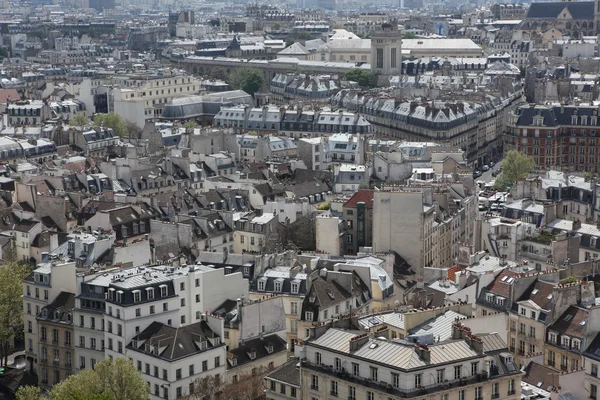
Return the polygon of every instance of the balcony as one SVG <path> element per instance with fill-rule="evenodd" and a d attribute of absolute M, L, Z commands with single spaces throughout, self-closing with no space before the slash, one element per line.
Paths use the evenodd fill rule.
<path fill-rule="evenodd" d="M 323 365 L 318 365 L 303 359 L 302 364 L 304 368 L 328 375 L 347 382 L 352 385 L 360 385 L 391 394 L 391 395 L 403 398 L 412 398 L 460 387 L 469 385 L 494 379 L 496 375 L 489 376 L 485 373 L 480 374 L 455 380 L 446 380 L 442 383 L 438 383 L 413 389 L 403 389 L 395 387 L 393 385 L 364 378 L 355 376 L 342 369 L 342 371 L 336 371 L 331 367 Z M 504 376 L 520 374 L 519 370 L 513 373 L 507 374 Z"/>
<path fill-rule="evenodd" d="M 514 390 L 509 390 L 507 393 L 508 396 L 513 395 L 517 392 L 513 389 Z"/>

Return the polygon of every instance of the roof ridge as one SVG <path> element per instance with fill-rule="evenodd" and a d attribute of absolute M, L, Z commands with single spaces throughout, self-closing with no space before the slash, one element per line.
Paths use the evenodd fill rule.
<path fill-rule="evenodd" d="M 176 343 L 178 334 L 178 332 L 180 328 L 174 328 L 176 329 L 175 336 L 174 336 L 172 348 L 171 353 L 171 359 L 173 359 L 174 353 L 176 347 Z"/>

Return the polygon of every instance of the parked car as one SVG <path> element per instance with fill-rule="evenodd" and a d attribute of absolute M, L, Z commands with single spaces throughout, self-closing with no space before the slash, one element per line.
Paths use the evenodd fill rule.
<path fill-rule="evenodd" d="M 483 165 L 482 169 L 484 172 L 489 170 L 491 168 L 487 165 Z"/>
<path fill-rule="evenodd" d="M 475 178 L 479 178 L 477 177 L 481 176 L 482 173 L 480 171 L 476 170 L 475 172 L 474 170 L 473 177 Z"/>

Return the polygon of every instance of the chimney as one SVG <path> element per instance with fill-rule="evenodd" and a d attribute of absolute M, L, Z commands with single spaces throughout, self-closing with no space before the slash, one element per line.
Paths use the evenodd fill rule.
<path fill-rule="evenodd" d="M 356 351 L 362 347 L 363 345 L 367 343 L 369 339 L 369 333 L 365 333 L 354 337 L 350 339 L 349 346 L 349 347 L 351 353 Z"/>
<path fill-rule="evenodd" d="M 430 361 L 430 351 L 427 345 L 422 345 L 418 342 L 416 342 L 415 347 L 420 359 L 424 362 L 429 363 Z"/>
<path fill-rule="evenodd" d="M 482 339 L 474 335 L 468 334 L 467 338 L 467 342 L 468 342 L 472 350 L 479 354 L 483 354 L 483 343 Z"/>

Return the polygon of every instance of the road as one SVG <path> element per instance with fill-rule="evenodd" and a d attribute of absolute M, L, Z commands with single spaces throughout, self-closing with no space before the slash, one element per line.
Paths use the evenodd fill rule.
<path fill-rule="evenodd" d="M 483 172 L 481 176 L 475 179 L 477 181 L 483 181 L 487 183 L 495 179 L 492 175 L 493 171 L 497 171 L 501 168 L 502 164 L 502 161 L 500 161 L 494 165 L 495 166 L 491 168 L 487 171 Z"/>

